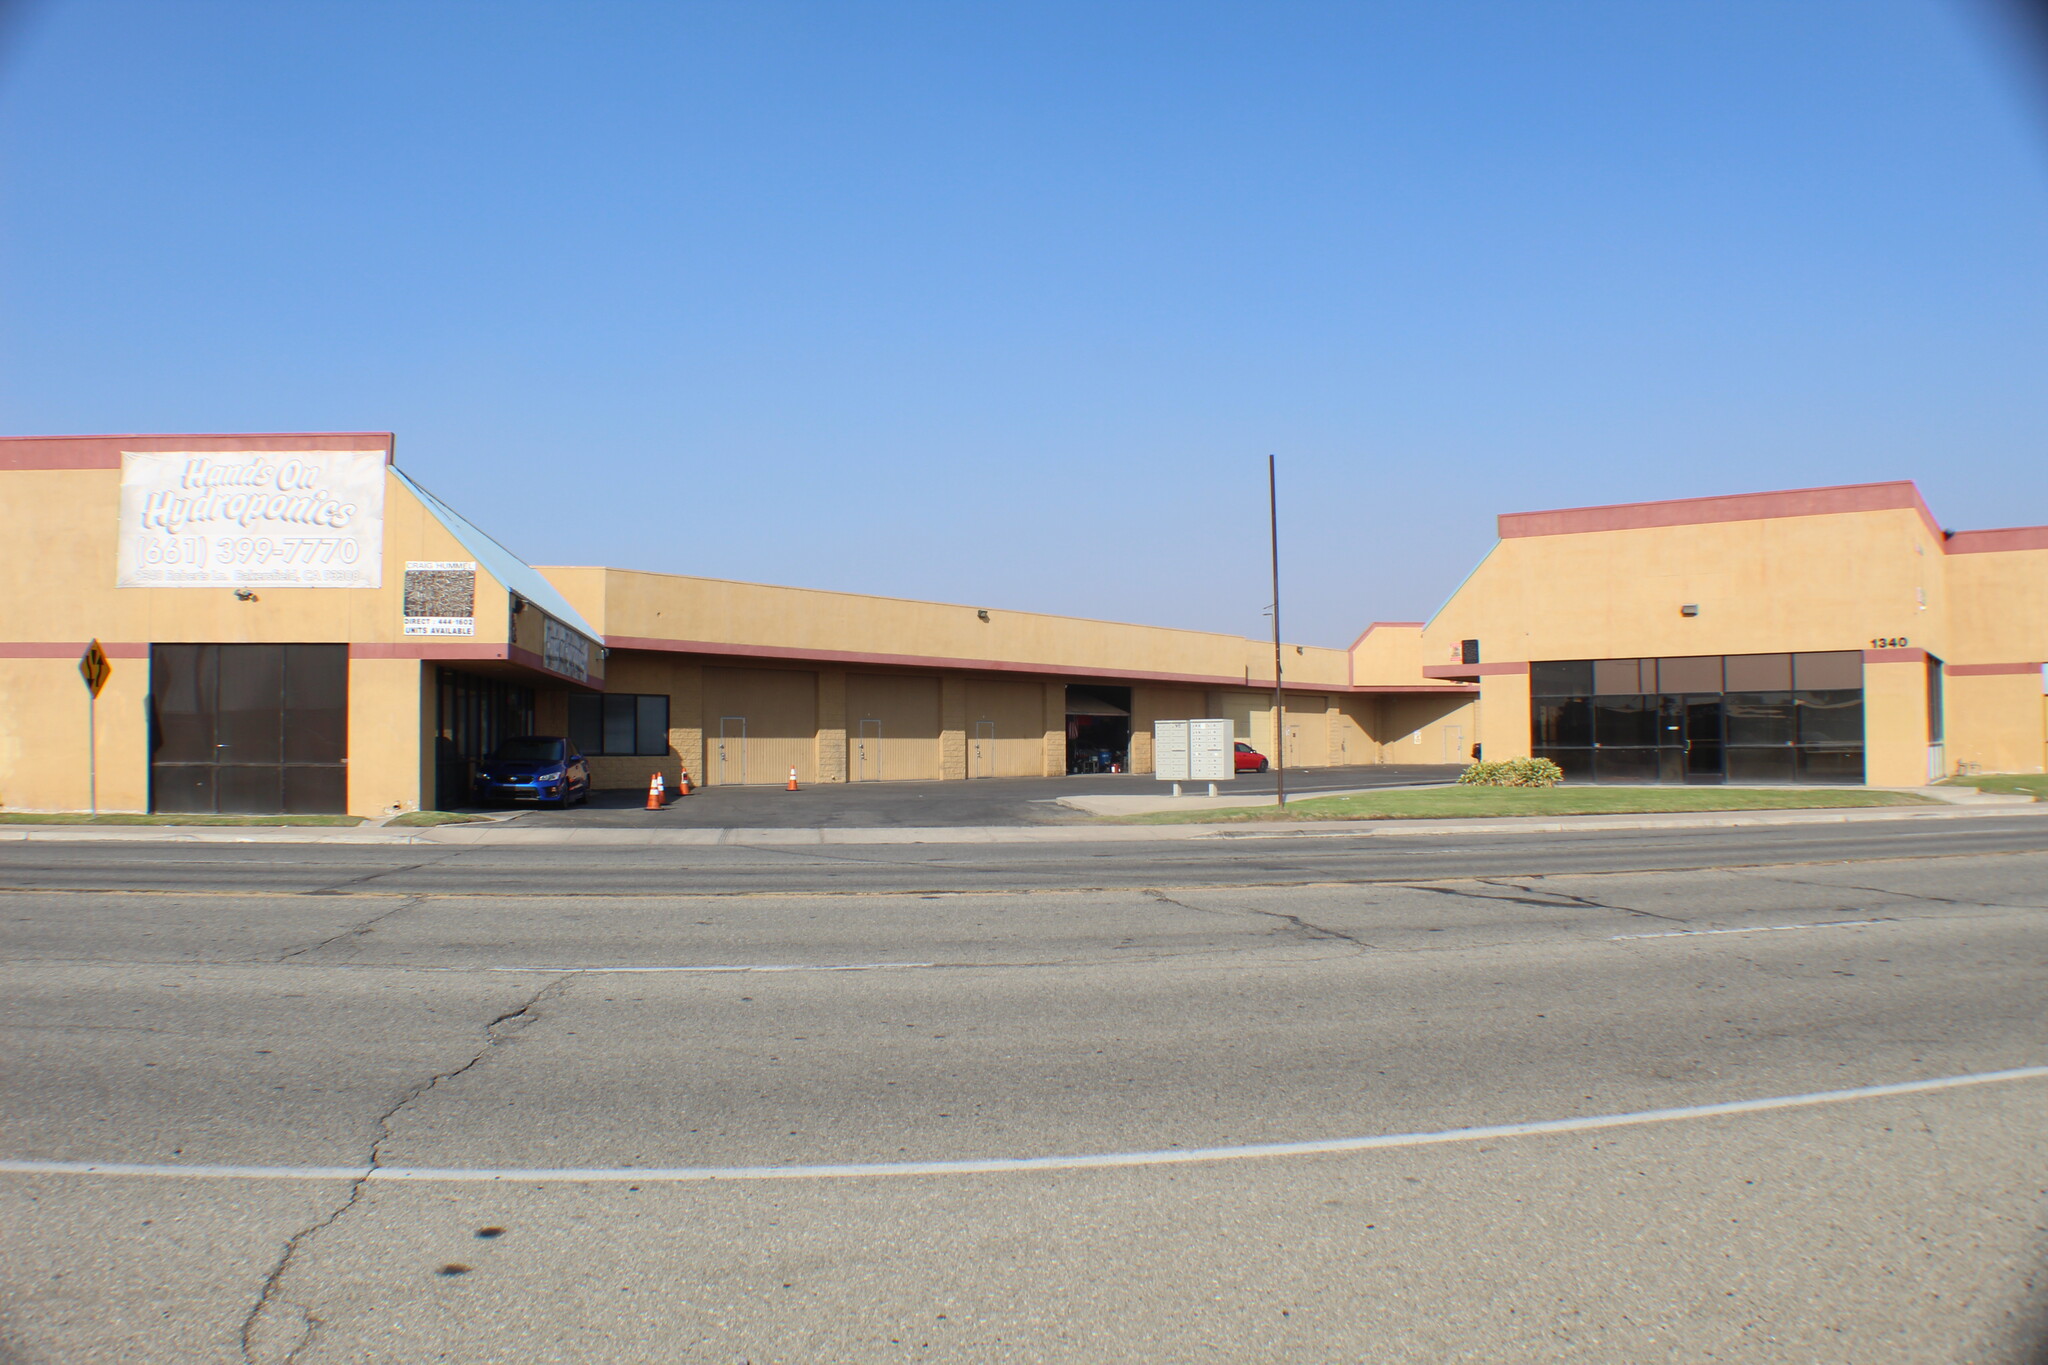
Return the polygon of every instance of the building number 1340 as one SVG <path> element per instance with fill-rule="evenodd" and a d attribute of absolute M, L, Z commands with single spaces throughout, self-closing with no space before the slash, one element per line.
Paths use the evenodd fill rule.
<path fill-rule="evenodd" d="M 1906 648 L 1909 644 L 1908 637 L 1885 637 L 1883 638 L 1874 638 L 1869 642 L 1872 648 L 1883 649 Z"/>

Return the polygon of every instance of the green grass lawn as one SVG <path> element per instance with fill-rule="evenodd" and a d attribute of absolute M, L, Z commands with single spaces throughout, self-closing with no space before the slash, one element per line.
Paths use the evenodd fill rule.
<path fill-rule="evenodd" d="M 1994 793 L 2030 795 L 2041 801 L 2048 801 L 2048 774 L 1984 774 L 1950 779 L 1945 785 L 1968 786 Z"/>
<path fill-rule="evenodd" d="M 1897 806 L 1939 804 L 1917 794 L 1849 789 L 1753 789 L 1713 787 L 1634 788 L 1585 786 L 1541 789 L 1471 786 L 1389 791 L 1291 801 L 1283 810 L 1270 805 L 1202 811 L 1166 812 L 1118 818 L 1121 823 L 1150 824 L 1225 823 L 1281 820 L 1358 820 L 1561 815 Z"/>
<path fill-rule="evenodd" d="M 0 812 L 0 823 L 121 826 L 354 826 L 363 823 L 360 817 L 341 815 L 188 815 L 121 813 L 100 814 Z"/>
<path fill-rule="evenodd" d="M 431 810 L 422 810 L 399 815 L 385 822 L 386 827 L 424 827 L 485 821 L 491 817 L 463 813 Z"/>

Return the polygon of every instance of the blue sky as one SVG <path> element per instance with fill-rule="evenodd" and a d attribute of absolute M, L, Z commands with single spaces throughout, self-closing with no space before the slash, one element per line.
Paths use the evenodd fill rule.
<path fill-rule="evenodd" d="M 42 0 L 0 51 L 0 432 L 395 429 L 401 465 L 533 562 L 615 565 L 1260 634 L 1265 628 L 1264 455 L 1281 456 L 1288 636 L 1341 645 L 1370 620 L 1425 616 L 1490 545 L 1495 512 L 1910 476 L 1954 528 L 2048 522 L 2048 101 L 1992 12 L 1973 0 L 1261 3 L 334 3 Z"/>

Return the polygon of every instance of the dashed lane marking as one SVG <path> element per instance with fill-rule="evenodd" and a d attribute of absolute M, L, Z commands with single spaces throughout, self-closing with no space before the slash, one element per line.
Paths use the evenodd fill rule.
<path fill-rule="evenodd" d="M 1876 925 L 1895 921 L 1880 918 L 1872 919 L 1716 929 L 1691 929 L 1640 933 L 1610 936 L 1609 941 L 1615 941 L 1776 932 Z"/>
<path fill-rule="evenodd" d="M 257 1166 L 0 1160 L 0 1174 L 263 1181 L 358 1180 L 376 1182 L 572 1184 L 612 1183 L 667 1184 L 970 1175 L 1187 1165 L 1243 1160 L 1326 1155 L 1605 1130 L 1688 1120 L 1755 1114 L 2048 1078 L 2048 1064 L 1863 1087 L 1700 1105 L 1423 1132 L 1215 1147 L 1026 1157 L 880 1163 L 720 1167 L 577 1168 L 456 1168 L 360 1166 Z"/>

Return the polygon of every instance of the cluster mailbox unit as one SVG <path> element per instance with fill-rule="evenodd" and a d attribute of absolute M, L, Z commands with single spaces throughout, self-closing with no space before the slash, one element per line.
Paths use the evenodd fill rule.
<path fill-rule="evenodd" d="M 1162 720 L 1154 724 L 1154 756 L 1155 776 L 1160 780 L 1174 782 L 1173 795 L 1182 795 L 1180 783 L 1186 781 L 1207 781 L 1210 785 L 1210 795 L 1215 795 L 1214 782 L 1235 778 L 1234 744 L 1235 730 L 1233 722 L 1227 719 Z"/>

